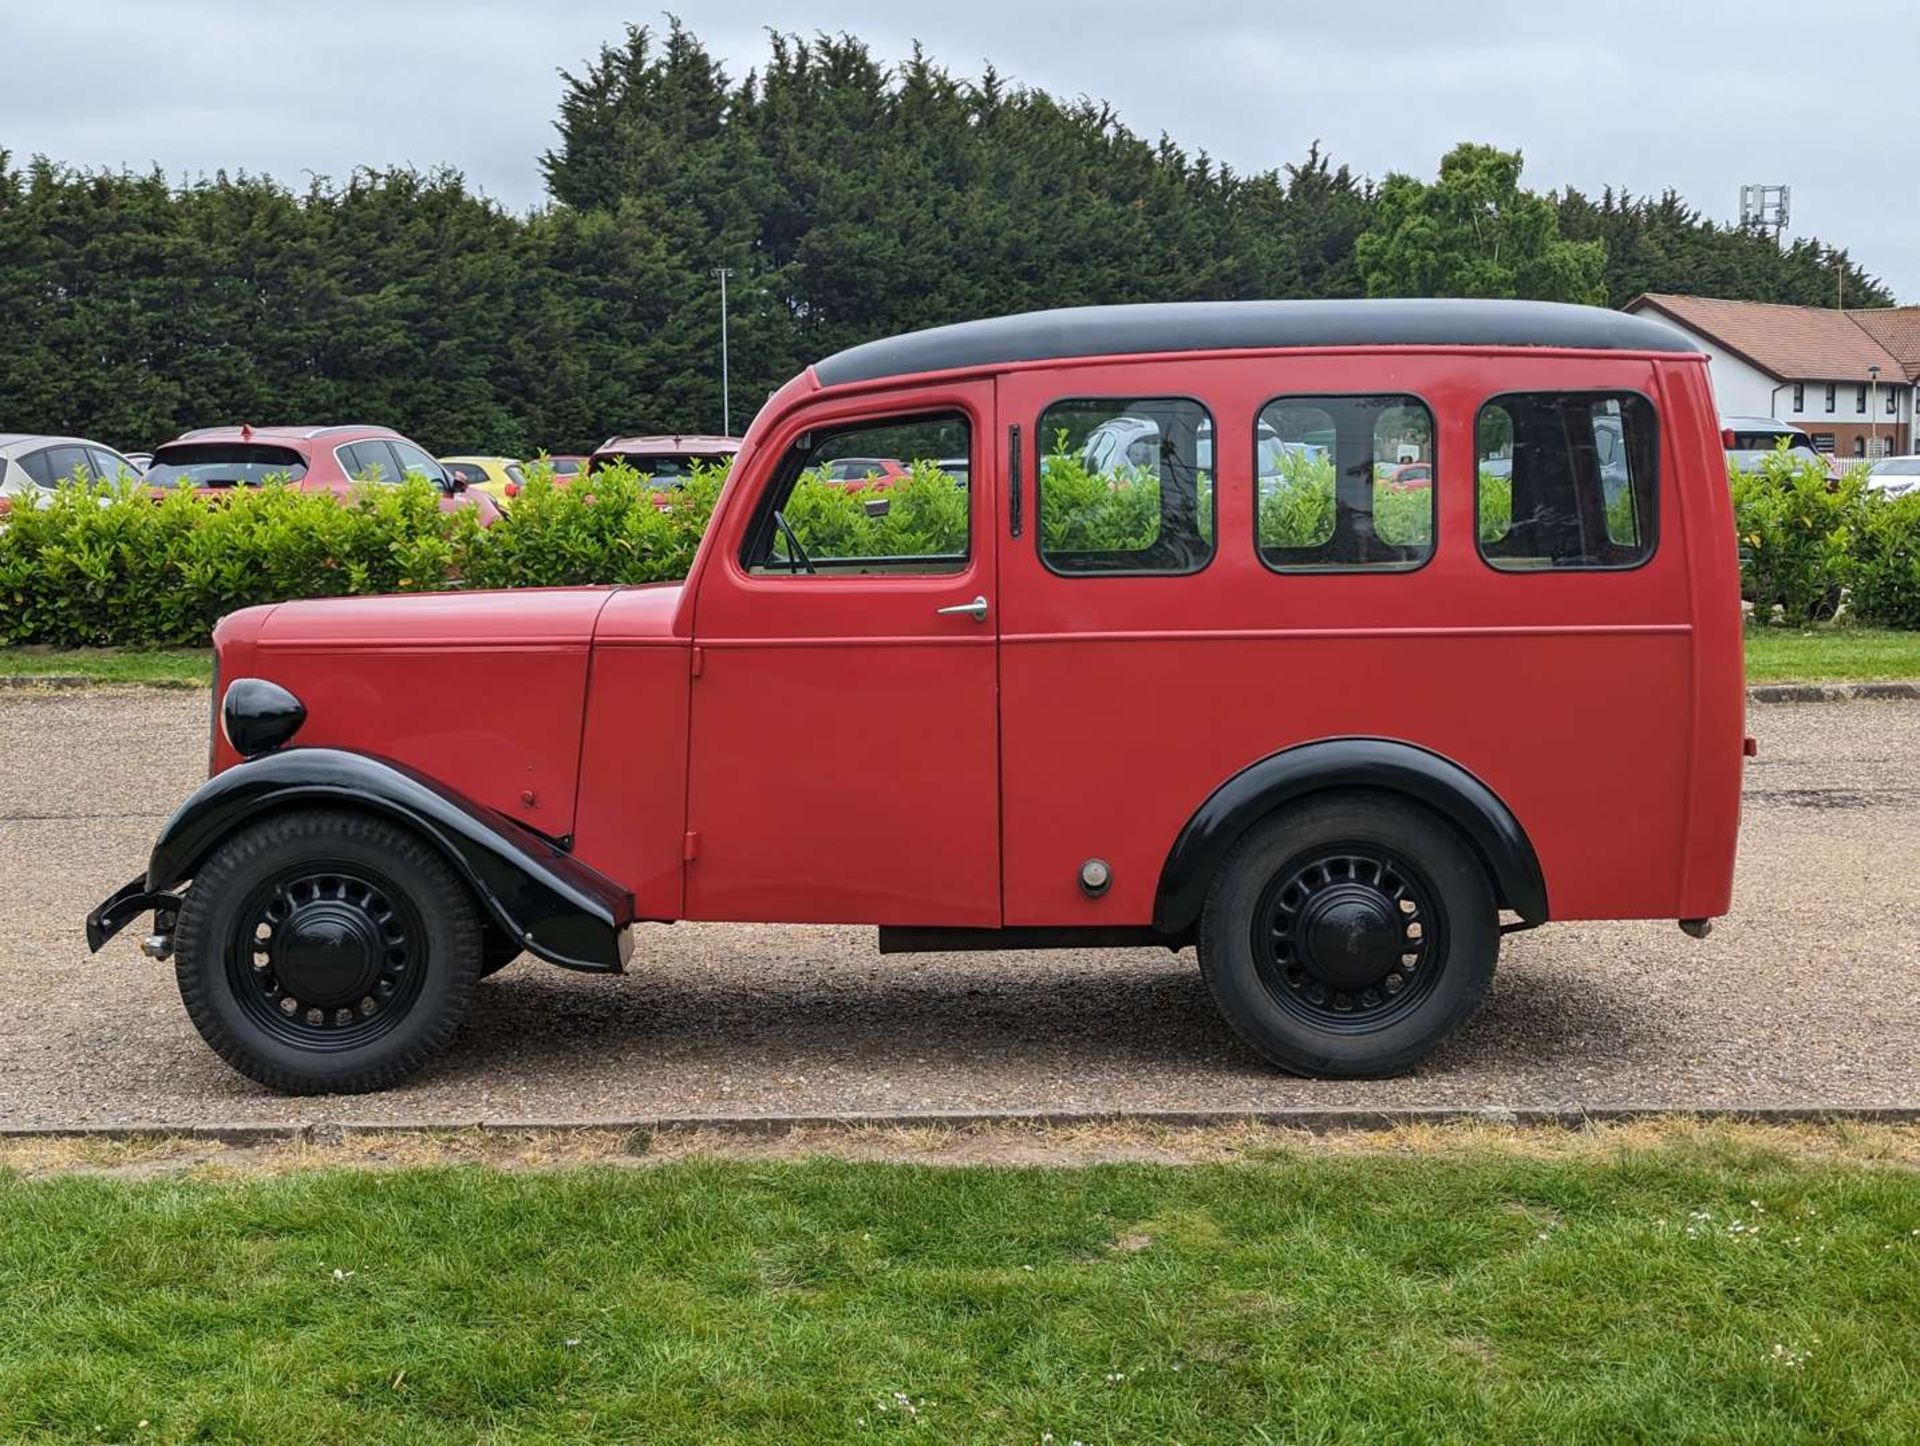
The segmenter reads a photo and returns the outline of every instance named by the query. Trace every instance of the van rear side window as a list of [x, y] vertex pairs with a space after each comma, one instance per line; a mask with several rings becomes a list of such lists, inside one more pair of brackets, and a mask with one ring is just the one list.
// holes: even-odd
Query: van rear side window
[[1482, 557], [1495, 568], [1509, 571], [1618, 569], [1638, 566], [1651, 557], [1656, 543], [1657, 425], [1651, 402], [1635, 393], [1526, 393], [1496, 397], [1482, 408], [1478, 420], [1477, 534]]
[[1431, 411], [1415, 396], [1390, 395], [1282, 397], [1265, 405], [1256, 424], [1255, 453], [1257, 546], [1263, 563], [1277, 571], [1412, 570], [1431, 556], [1434, 536], [1434, 431]]
[[1212, 557], [1214, 538], [1213, 438], [1211, 416], [1201, 404], [1184, 398], [1068, 399], [1048, 406], [1039, 421], [1038, 503], [1041, 559], [1054, 572], [1070, 574], [1182, 574], [1200, 571]]

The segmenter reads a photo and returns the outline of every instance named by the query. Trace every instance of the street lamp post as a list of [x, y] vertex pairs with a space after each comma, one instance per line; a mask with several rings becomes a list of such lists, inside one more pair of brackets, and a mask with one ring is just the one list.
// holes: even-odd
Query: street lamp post
[[1869, 364], [1868, 369], [1870, 381], [1869, 413], [1870, 423], [1870, 436], [1868, 454], [1870, 462], [1877, 454], [1877, 383], [1881, 368], [1876, 364]]
[[733, 267], [716, 267], [713, 273], [720, 281], [721, 347], [723, 403], [723, 435], [732, 436], [730, 420], [730, 379], [728, 345], [727, 281], [733, 272]]

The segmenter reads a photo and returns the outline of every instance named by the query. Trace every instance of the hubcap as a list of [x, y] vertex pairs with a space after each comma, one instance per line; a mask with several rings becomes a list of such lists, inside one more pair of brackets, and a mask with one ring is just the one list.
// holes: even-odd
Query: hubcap
[[270, 1034], [304, 1048], [331, 1051], [361, 1045], [393, 1028], [417, 1000], [424, 981], [424, 930], [412, 905], [375, 876], [347, 869], [316, 870], [309, 866], [284, 873], [255, 891], [241, 908], [227, 952], [227, 980], [243, 1010]]
[[273, 970], [284, 989], [301, 1000], [320, 1006], [347, 1004], [366, 996], [378, 981], [383, 950], [376, 923], [366, 910], [336, 899], [318, 898], [296, 907], [273, 935], [269, 952]]
[[1297, 931], [1302, 957], [1324, 982], [1337, 990], [1354, 991], [1378, 985], [1398, 966], [1404, 935], [1396, 924], [1397, 910], [1377, 888], [1344, 881], [1309, 894], [1299, 912]]
[[1385, 849], [1370, 845], [1320, 850], [1288, 862], [1270, 881], [1254, 910], [1254, 958], [1260, 979], [1275, 1003], [1319, 1028], [1348, 1033], [1372, 1032], [1412, 1011], [1432, 990], [1445, 959], [1444, 918], [1423, 875], [1407, 861]]

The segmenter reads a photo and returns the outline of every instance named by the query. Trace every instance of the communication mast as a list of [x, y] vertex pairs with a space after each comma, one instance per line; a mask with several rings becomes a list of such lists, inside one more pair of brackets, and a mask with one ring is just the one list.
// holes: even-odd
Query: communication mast
[[1740, 218], [1742, 226], [1771, 233], [1777, 245], [1782, 243], [1789, 221], [1790, 188], [1785, 185], [1749, 184], [1740, 187]]

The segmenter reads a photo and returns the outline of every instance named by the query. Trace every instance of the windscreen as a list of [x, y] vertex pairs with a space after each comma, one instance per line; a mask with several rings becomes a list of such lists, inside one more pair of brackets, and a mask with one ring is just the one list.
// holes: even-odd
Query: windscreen
[[299, 453], [291, 448], [249, 443], [210, 442], [174, 444], [160, 448], [144, 479], [150, 484], [166, 488], [183, 482], [197, 488], [244, 486], [257, 486], [271, 479], [294, 481], [305, 475], [306, 463]]
[[1815, 450], [1806, 434], [1753, 431], [1740, 431], [1736, 429], [1733, 436], [1734, 445], [1728, 451], [1771, 451], [1783, 440], [1793, 449]]

